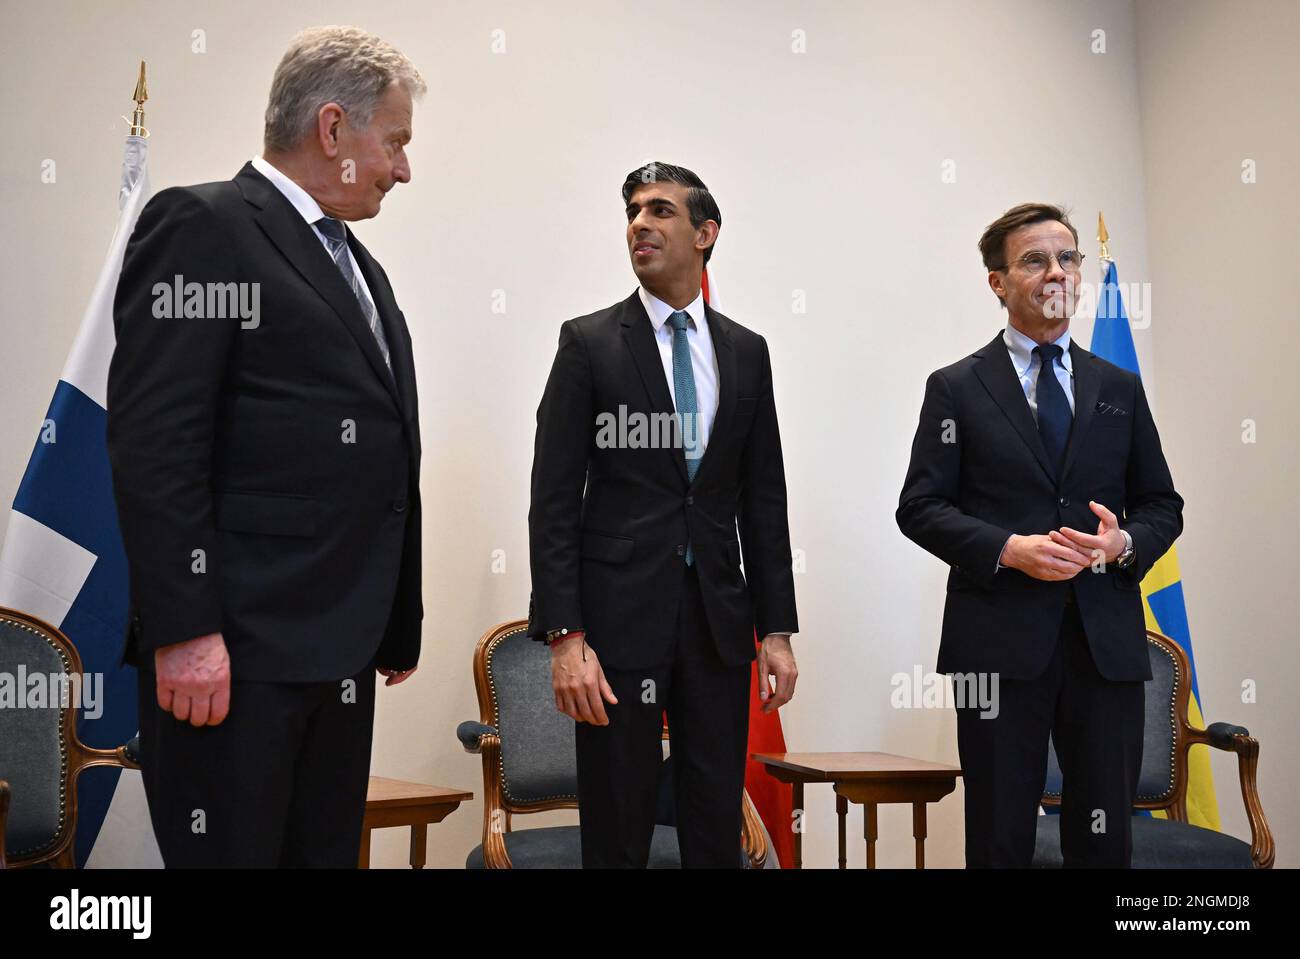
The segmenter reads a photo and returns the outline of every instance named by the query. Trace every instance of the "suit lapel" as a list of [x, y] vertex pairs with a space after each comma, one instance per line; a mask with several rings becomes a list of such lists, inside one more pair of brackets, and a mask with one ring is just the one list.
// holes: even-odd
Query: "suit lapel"
[[712, 451], [718, 448], [718, 442], [730, 427], [734, 414], [737, 388], [736, 359], [731, 337], [730, 321], [705, 304], [705, 313], [719, 373], [719, 402], [706, 449], [695, 478], [697, 484], [711, 461], [717, 459], [718, 455], [711, 455]]
[[1100, 374], [1096, 364], [1096, 357], [1079, 345], [1071, 338], [1071, 349], [1075, 404], [1073, 422], [1066, 449], [1062, 471], [1062, 479], [1068, 476], [1070, 468], [1091, 422], [1100, 388]]
[[[384, 368], [383, 373], [388, 380], [394, 380], [400, 407], [405, 415], [412, 415], [415, 403], [413, 358], [408, 348], [404, 320], [398, 308], [391, 288], [375, 260], [349, 229], [350, 247], [369, 288], [385, 332], [392, 368], [391, 372]], [[374, 337], [366, 327], [372, 341]]]
[[975, 372], [990, 394], [1050, 478], [1055, 481], [1056, 473], [1049, 460], [1023, 390], [1009, 356], [1002, 333], [1000, 332], [991, 342], [977, 354], [978, 361], [975, 365]]
[[354, 293], [314, 232], [282, 194], [248, 162], [235, 178], [235, 182], [246, 200], [260, 211], [254, 216], [258, 225], [294, 268], [317, 292], [345, 325], [396, 403], [401, 407], [396, 385], [388, 370]]
[[[623, 304], [621, 321], [623, 337], [631, 353], [640, 378], [650, 400], [651, 413], [664, 413], [675, 415], [675, 410], [664, 372], [661, 356], [652, 325], [638, 293], [634, 292]], [[675, 443], [669, 452], [684, 482], [689, 482], [683, 448]]]

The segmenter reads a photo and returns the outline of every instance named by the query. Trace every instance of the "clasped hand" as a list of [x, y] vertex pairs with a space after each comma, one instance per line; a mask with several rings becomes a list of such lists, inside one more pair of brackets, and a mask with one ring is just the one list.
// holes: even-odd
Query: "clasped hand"
[[1102, 504], [1090, 500], [1089, 507], [1100, 518], [1096, 534], [1089, 534], [1067, 527], [1052, 531], [1045, 535], [1011, 536], [999, 561], [1001, 565], [1017, 569], [1036, 579], [1048, 581], [1070, 580], [1082, 570], [1099, 562], [1103, 565], [1113, 562], [1123, 551], [1125, 542], [1114, 513]]

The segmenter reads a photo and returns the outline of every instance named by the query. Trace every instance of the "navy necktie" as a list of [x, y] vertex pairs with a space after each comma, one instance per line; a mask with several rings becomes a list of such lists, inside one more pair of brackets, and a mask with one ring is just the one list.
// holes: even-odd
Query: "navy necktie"
[[1064, 351], [1058, 344], [1035, 346], [1033, 353], [1039, 358], [1040, 366], [1036, 389], [1037, 424], [1040, 435], [1050, 461], [1059, 476], [1072, 423], [1072, 414], [1068, 399], [1056, 376], [1054, 364]]
[[[698, 404], [690, 350], [687, 336], [688, 312], [676, 311], [669, 316], [668, 321], [674, 331], [672, 352], [675, 402], [677, 412], [682, 424], [682, 431], [688, 479], [693, 481], [698, 470], [702, 452], [699, 431]], [[693, 565], [693, 550], [688, 542], [685, 560], [688, 566]]]

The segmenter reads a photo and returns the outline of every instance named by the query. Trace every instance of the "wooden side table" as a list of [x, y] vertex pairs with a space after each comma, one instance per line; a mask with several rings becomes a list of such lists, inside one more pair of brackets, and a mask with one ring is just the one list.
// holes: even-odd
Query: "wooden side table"
[[[881, 803], [911, 803], [913, 807], [913, 829], [917, 869], [924, 868], [924, 843], [927, 833], [927, 803], [938, 801], [953, 790], [961, 768], [943, 764], [878, 752], [798, 753], [752, 753], [753, 759], [765, 765], [767, 773], [780, 781], [792, 784], [794, 809], [804, 810], [803, 784], [831, 782], [837, 796], [839, 869], [846, 869], [846, 820], [848, 803], [863, 804], [867, 869], [875, 869], [875, 844], [877, 837], [877, 806]], [[796, 831], [794, 839], [794, 868], [802, 868], [802, 831]]]
[[421, 869], [425, 865], [427, 824], [440, 822], [463, 802], [473, 800], [473, 792], [371, 776], [369, 782], [358, 868], [369, 869], [371, 830], [377, 828], [411, 826], [410, 861], [412, 869]]

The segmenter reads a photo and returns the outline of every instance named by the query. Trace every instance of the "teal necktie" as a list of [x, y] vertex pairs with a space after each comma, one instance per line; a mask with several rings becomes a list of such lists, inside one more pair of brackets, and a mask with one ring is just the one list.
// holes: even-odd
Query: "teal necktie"
[[[693, 482], [698, 470], [702, 452], [699, 431], [697, 396], [687, 332], [689, 314], [684, 311], [676, 311], [669, 316], [668, 322], [674, 330], [672, 354], [676, 411], [682, 424], [682, 431], [688, 479]], [[685, 557], [687, 566], [693, 565], [693, 549], [688, 541]]]

